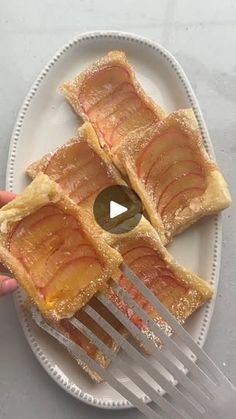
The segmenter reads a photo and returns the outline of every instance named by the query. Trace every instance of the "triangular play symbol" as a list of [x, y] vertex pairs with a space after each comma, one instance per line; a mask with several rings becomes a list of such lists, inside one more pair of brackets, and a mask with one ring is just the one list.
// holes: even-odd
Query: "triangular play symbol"
[[111, 201], [110, 202], [110, 217], [111, 219], [127, 211], [127, 208], [122, 205], [118, 204], [117, 202]]

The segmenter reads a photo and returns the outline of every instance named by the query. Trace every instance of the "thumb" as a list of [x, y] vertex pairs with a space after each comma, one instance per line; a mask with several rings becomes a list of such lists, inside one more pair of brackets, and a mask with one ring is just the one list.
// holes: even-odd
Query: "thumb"
[[5, 295], [12, 292], [17, 288], [17, 284], [15, 279], [5, 276], [0, 276], [0, 296]]

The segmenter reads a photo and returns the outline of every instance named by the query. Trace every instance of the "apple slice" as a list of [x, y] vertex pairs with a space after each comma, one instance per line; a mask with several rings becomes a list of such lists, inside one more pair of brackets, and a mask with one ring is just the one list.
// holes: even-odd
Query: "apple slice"
[[73, 172], [68, 172], [66, 176], [59, 180], [58, 182], [60, 185], [68, 194], [74, 191], [74, 190], [78, 190], [83, 183], [88, 183], [93, 175], [94, 177], [95, 168], [100, 171], [102, 170], [102, 167], [98, 164], [100, 160], [99, 160], [98, 156], [94, 154], [91, 158], [87, 164], [82, 167], [72, 171]]
[[95, 194], [107, 186], [112, 185], [114, 181], [108, 170], [107, 166], [95, 151], [90, 146], [87, 142], [80, 141], [82, 142], [72, 142], [69, 144], [56, 151], [49, 161], [45, 171], [48, 175], [53, 177], [66, 193], [78, 204]]
[[136, 161], [135, 163], [137, 174], [150, 198], [156, 206], [158, 212], [161, 217], [165, 227], [170, 233], [170, 226], [177, 213], [181, 212], [184, 207], [188, 206], [190, 201], [197, 196], [202, 195], [207, 187], [206, 168], [203, 162], [203, 157], [199, 148], [187, 135], [181, 128], [170, 127], [160, 134], [161, 126], [146, 142], [144, 147], [141, 146], [138, 152], [136, 152]]
[[135, 113], [142, 105], [141, 100], [135, 92], [133, 93], [129, 93], [128, 97], [117, 107], [116, 111], [111, 113], [106, 117], [96, 122], [96, 126], [106, 139], [106, 141], [110, 141], [109, 140], [117, 126], [118, 126], [122, 123], [126, 123], [129, 119], [133, 113]]
[[114, 89], [112, 93], [108, 95], [104, 98], [99, 101], [98, 103], [91, 107], [88, 113], [89, 120], [92, 122], [96, 122], [102, 119], [115, 112], [120, 105], [127, 97], [131, 93], [135, 92], [134, 88], [130, 82], [124, 82], [119, 85]]
[[169, 166], [163, 170], [159, 172], [157, 190], [155, 187], [155, 196], [156, 194], [160, 196], [162, 192], [166, 189], [166, 187], [176, 179], [191, 173], [202, 175], [203, 175], [203, 169], [196, 161], [192, 160], [184, 160], [180, 161], [176, 161]]
[[92, 282], [98, 278], [102, 275], [102, 265], [96, 257], [81, 256], [70, 261], [61, 267], [55, 274], [52, 278], [49, 285], [42, 289], [42, 293], [49, 303], [55, 300], [66, 299], [70, 299], [75, 297]]
[[[12, 254], [19, 259], [20, 259], [29, 272], [36, 287], [44, 290], [53, 279], [61, 269], [63, 271], [63, 266], [69, 266], [70, 262], [76, 260], [80, 260], [80, 264], [83, 273], [86, 274], [83, 261], [98, 260], [96, 253], [90, 244], [85, 240], [76, 220], [71, 215], [66, 215], [54, 206], [54, 212], [52, 208], [44, 207], [24, 219], [20, 222], [14, 232], [11, 236], [9, 244]], [[88, 277], [91, 270], [88, 264]], [[30, 226], [30, 231], [27, 227]]]
[[123, 121], [124, 121], [134, 112], [141, 106], [141, 101], [137, 94], [135, 92], [131, 92], [126, 99], [122, 102], [117, 107], [114, 112], [112, 111], [105, 117], [100, 119], [96, 121], [96, 124], [101, 132], [104, 134], [107, 134], [113, 131], [114, 128]]
[[110, 136], [109, 143], [110, 147], [118, 144], [122, 138], [124, 138], [131, 132], [135, 130], [145, 126], [155, 121], [157, 117], [154, 112], [150, 109], [143, 103], [141, 101], [141, 106], [134, 112], [125, 120], [120, 121], [120, 122], [113, 130]]
[[177, 178], [170, 182], [167, 186], [163, 191], [159, 198], [157, 206], [158, 212], [161, 213], [170, 203], [173, 198], [177, 196], [181, 199], [181, 196], [185, 203], [189, 202], [188, 196], [188, 192], [192, 189], [196, 190], [197, 189], [204, 191], [206, 187], [206, 181], [205, 177], [201, 174], [195, 173], [188, 173]]
[[32, 225], [44, 218], [46, 216], [55, 215], [56, 213], [60, 214], [60, 209], [55, 208], [55, 206], [49, 205], [48, 205], [44, 207], [42, 211], [37, 211], [33, 214], [28, 215], [24, 220], [26, 223], [26, 228], [22, 228], [22, 227], [21, 223], [17, 223], [15, 227], [11, 231], [9, 236], [8, 237], [7, 242], [7, 246], [10, 251], [12, 251], [12, 249], [17, 243], [17, 241], [20, 246], [20, 242], [23, 236], [28, 232], [30, 232]]
[[51, 156], [45, 169], [45, 173], [56, 181], [62, 180], [66, 176], [74, 170], [79, 170], [87, 164], [92, 158], [94, 153], [92, 149], [89, 147], [88, 143], [84, 141], [78, 142], [72, 142], [65, 145], [61, 147]]
[[194, 188], [185, 189], [176, 194], [161, 211], [161, 216], [165, 225], [166, 223], [169, 229], [171, 219], [174, 218], [175, 214], [187, 206], [189, 202], [193, 199], [203, 194], [206, 188], [196, 187]]
[[107, 168], [98, 155], [94, 154], [93, 159], [87, 165], [83, 167], [80, 171], [69, 174], [67, 178], [64, 178], [62, 183], [58, 182], [61, 186], [68, 194], [71, 199], [78, 204], [85, 200], [92, 195], [105, 188], [105, 187], [114, 183], [114, 181], [107, 171]]
[[[149, 246], [147, 246], [145, 240], [139, 240], [135, 243], [135, 247], [127, 248], [127, 245], [121, 252], [124, 259], [145, 284], [160, 300], [164, 299], [168, 293], [173, 292], [179, 285], [174, 274], [161, 257], [156, 250]], [[153, 309], [145, 298], [132, 284], [125, 276], [121, 275], [119, 279], [119, 283], [143, 309], [155, 316], [157, 313], [153, 313]], [[111, 295], [110, 297], [127, 316], [142, 330], [145, 326], [144, 322], [133, 312], [128, 305], [120, 300], [118, 296]]]
[[[171, 309], [171, 304], [179, 300], [185, 295], [186, 290], [178, 281], [175, 275], [170, 268], [167, 267], [163, 259], [159, 256], [153, 248], [153, 250], [156, 255], [156, 260], [154, 257], [154, 263], [150, 262], [150, 255], [147, 255], [147, 259], [145, 262], [145, 254], [140, 258], [139, 265], [137, 262], [138, 258], [132, 265], [133, 271], [138, 274], [145, 284], [160, 300], [164, 304]], [[119, 283], [144, 310], [150, 314], [153, 318], [157, 317], [157, 314], [145, 298], [130, 282], [127, 278], [122, 275], [119, 279]], [[127, 304], [120, 300], [120, 298], [111, 290], [109, 290], [109, 295], [112, 300], [132, 321], [135, 324], [141, 329], [146, 329], [146, 325], [133, 311]], [[144, 241], [143, 246], [144, 253], [151, 249], [146, 246]], [[127, 250], [122, 255], [133, 253], [132, 250], [136, 250], [131, 248], [129, 253]], [[141, 254], [141, 246], [137, 247], [139, 254]], [[127, 261], [124, 256], [125, 261]]]
[[[91, 198], [94, 194], [94, 199], [98, 194], [98, 193], [110, 185], [114, 183], [111, 178], [110, 178], [104, 173], [98, 173], [97, 177], [94, 177], [87, 182], [85, 182], [76, 189], [69, 194], [69, 197], [77, 204], [85, 204], [86, 200]], [[96, 172], [93, 174], [96, 175]]]
[[168, 167], [173, 165], [177, 161], [181, 162], [185, 162], [187, 160], [195, 160], [194, 151], [187, 146], [177, 145], [169, 149], [168, 149], [157, 157], [153, 164], [151, 165], [149, 170], [143, 178], [143, 181], [148, 188], [154, 189], [157, 182], [159, 183], [160, 176]]
[[152, 271], [154, 270], [157, 273], [165, 268], [165, 264], [163, 260], [160, 255], [158, 255], [157, 251], [149, 246], [145, 246], [145, 242], [138, 244], [134, 247], [125, 251], [126, 252], [122, 251], [122, 255], [125, 261], [135, 272], [145, 274], [145, 272]]
[[[89, 256], [90, 257], [97, 257], [95, 250], [86, 242], [82, 242], [79, 240], [79, 236], [77, 236], [77, 230], [69, 230], [65, 229], [61, 238], [61, 240], [57, 247], [49, 249], [48, 253], [43, 257], [40, 258], [37, 263], [34, 264], [33, 268], [35, 281], [35, 285], [40, 288], [42, 288], [46, 286], [59, 268], [70, 261], [76, 258], [81, 257]], [[73, 238], [70, 243], [68, 239], [68, 233]]]
[[76, 84], [78, 93], [78, 101], [87, 119], [93, 123], [103, 140], [111, 147], [119, 142], [122, 137], [131, 131], [147, 125], [152, 122], [161, 118], [158, 112], [152, 109], [152, 105], [148, 105], [132, 74], [128, 67], [117, 64], [104, 66], [98, 62], [98, 67], [93, 67], [90, 71], [86, 71], [78, 80], [75, 80], [75, 86], [71, 88], [74, 94], [71, 98], [72, 103], [76, 103]]
[[29, 272], [39, 264], [41, 265], [51, 253], [58, 249], [63, 240], [65, 241], [65, 235], [69, 236], [66, 239], [68, 248], [72, 246], [72, 244], [78, 244], [84, 240], [84, 235], [79, 227], [77, 222], [72, 216], [64, 214], [59, 208], [50, 206], [44, 206], [18, 223], [8, 240], [8, 247], [12, 254], [21, 261]]
[[141, 149], [138, 155], [136, 161], [136, 165], [139, 178], [143, 178], [145, 182], [153, 166], [157, 166], [157, 160], [161, 161], [161, 156], [168, 156], [171, 150], [180, 147], [189, 147], [188, 138], [180, 131], [173, 129], [168, 130], [168, 131], [155, 136], [152, 139], [145, 147]]
[[[57, 213], [45, 216], [39, 220], [36, 212], [36, 217], [37, 221], [32, 225], [32, 218], [29, 220], [31, 225], [29, 230], [28, 227], [28, 222], [27, 217], [19, 223], [9, 242], [9, 248], [12, 254], [20, 259], [28, 270], [42, 255], [47, 253], [48, 249], [57, 245], [58, 239], [55, 233], [61, 229], [64, 221], [62, 213]], [[73, 221], [72, 217], [68, 217]], [[70, 222], [70, 219], [65, 221]]]
[[85, 113], [89, 111], [89, 109], [97, 103], [103, 98], [113, 92], [116, 87], [126, 82], [130, 82], [130, 74], [125, 68], [120, 65], [113, 65], [101, 68], [96, 71], [91, 73], [91, 75], [87, 76], [82, 85], [79, 94], [79, 100], [83, 109]]
[[136, 244], [136, 246], [131, 248], [127, 248], [129, 249], [125, 251], [122, 251], [122, 255], [124, 258], [127, 264], [132, 264], [133, 260], [134, 260], [138, 257], [142, 257], [144, 255], [154, 255], [156, 254], [155, 250], [148, 246], [146, 246], [142, 243], [139, 244], [141, 245]]
[[136, 270], [134, 271], [140, 272], [140, 271], [144, 272], [146, 269], [150, 269], [150, 266], [154, 267], [156, 270], [161, 266], [163, 266], [163, 262], [157, 255], [153, 255], [145, 254], [143, 256], [139, 256], [131, 262], [131, 267]]
[[[25, 237], [21, 237], [21, 246], [27, 248], [31, 249], [35, 249], [39, 246], [45, 246], [46, 242], [53, 244], [54, 240], [58, 237], [56, 233], [70, 225], [70, 229], [78, 227], [76, 221], [73, 217], [69, 215], [65, 217], [63, 213], [51, 215], [45, 217], [33, 224], [30, 231], [26, 232]], [[23, 224], [20, 228], [26, 228]], [[24, 225], [24, 220], [22, 222]]]

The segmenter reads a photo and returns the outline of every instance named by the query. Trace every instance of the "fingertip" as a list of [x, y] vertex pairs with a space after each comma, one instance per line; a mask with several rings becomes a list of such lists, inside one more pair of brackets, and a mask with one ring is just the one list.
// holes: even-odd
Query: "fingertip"
[[14, 278], [4, 277], [0, 280], [0, 295], [5, 295], [7, 294], [15, 291], [17, 287], [17, 283], [15, 279]]
[[16, 194], [6, 191], [0, 191], [0, 206], [3, 206], [12, 200], [16, 197]]

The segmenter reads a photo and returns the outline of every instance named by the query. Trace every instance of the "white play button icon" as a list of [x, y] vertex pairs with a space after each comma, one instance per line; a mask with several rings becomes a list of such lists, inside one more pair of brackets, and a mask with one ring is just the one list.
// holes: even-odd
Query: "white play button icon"
[[96, 198], [93, 207], [93, 211], [96, 222], [106, 231], [113, 234], [123, 234], [130, 231], [136, 227], [142, 216], [142, 202], [133, 190], [126, 186], [120, 185], [112, 185], [100, 192]]
[[114, 201], [110, 201], [110, 217], [111, 219], [120, 215], [128, 210], [126, 206], [121, 205]]

